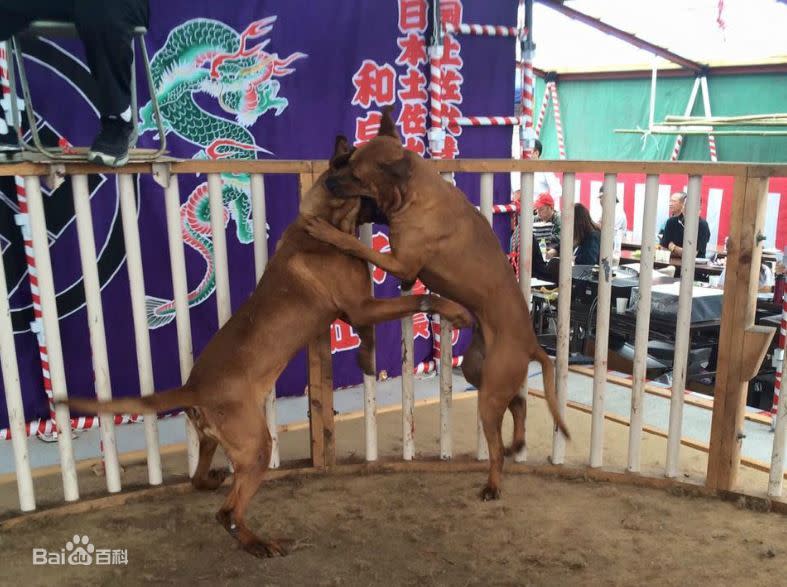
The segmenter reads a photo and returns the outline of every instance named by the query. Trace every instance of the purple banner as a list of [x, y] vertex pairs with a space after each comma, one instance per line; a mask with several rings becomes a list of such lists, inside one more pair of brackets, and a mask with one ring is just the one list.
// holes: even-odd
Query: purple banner
[[[428, 47], [431, 37], [431, 14], [427, 0], [346, 1], [327, 3], [309, 1], [220, 3], [174, 1], [153, 4], [147, 45], [171, 155], [197, 159], [327, 159], [336, 134], [343, 133], [359, 143], [375, 135], [381, 106], [392, 103], [406, 146], [429, 157]], [[97, 130], [95, 95], [80, 42], [27, 41], [24, 49], [38, 126], [48, 143], [88, 144]], [[113, 395], [139, 394], [128, 279], [115, 176], [103, 175], [89, 178]], [[68, 182], [44, 196], [69, 395], [93, 396], [93, 375], [71, 190]], [[510, 38], [458, 37], [445, 39], [443, 113], [452, 116], [498, 116], [514, 114], [514, 41]], [[154, 374], [157, 390], [177, 386], [180, 380], [163, 192], [149, 177], [138, 177], [138, 208]], [[27, 421], [49, 416], [36, 337], [29, 326], [33, 318], [22, 236], [14, 218], [19, 211], [13, 178], [0, 178], [0, 235], [10, 294]], [[217, 328], [206, 177], [183, 176], [180, 185], [194, 355], [198, 355]], [[232, 308], [236, 309], [255, 287], [248, 176], [223, 175]], [[444, 157], [510, 157], [511, 127], [461, 128], [449, 125]], [[265, 176], [270, 255], [285, 227], [296, 217], [298, 206], [297, 176]], [[443, 1], [441, 10], [444, 21], [514, 26], [517, 2], [510, 0], [482, 2]], [[362, 378], [354, 357], [359, 340], [350, 327], [338, 321], [333, 327], [334, 377], [336, 387], [358, 384]], [[390, 323], [377, 327], [378, 369], [392, 376], [400, 375], [400, 324]], [[137, 58], [141, 133], [140, 146], [156, 146], [156, 132], [142, 66]], [[307, 383], [303, 352], [287, 368], [277, 384], [279, 395], [301, 395]], [[416, 363], [433, 358], [434, 327], [428, 315], [415, 316]], [[375, 294], [379, 297], [399, 296], [399, 281], [377, 270]], [[458, 184], [476, 205], [479, 200], [478, 176], [457, 177]], [[495, 202], [509, 201], [508, 180], [500, 176], [495, 183]], [[383, 250], [387, 245], [387, 227], [374, 226], [374, 247]], [[502, 242], [507, 242], [507, 217], [496, 224]], [[455, 352], [460, 354], [469, 340], [466, 332], [456, 341]], [[8, 424], [5, 402], [0, 401], [0, 429]]]

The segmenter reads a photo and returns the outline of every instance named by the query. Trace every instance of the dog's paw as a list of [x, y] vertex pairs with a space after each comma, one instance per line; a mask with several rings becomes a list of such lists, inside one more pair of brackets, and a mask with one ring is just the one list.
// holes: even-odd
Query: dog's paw
[[215, 518], [219, 523], [232, 537], [237, 537], [238, 533], [238, 529], [232, 520], [231, 512], [229, 511], [219, 510], [216, 514]]
[[192, 480], [192, 484], [196, 490], [216, 490], [222, 485], [226, 478], [230, 476], [231, 472], [227, 469], [211, 469], [204, 478], [199, 479], [195, 477]]
[[261, 540], [255, 540], [241, 545], [245, 551], [259, 558], [271, 558], [277, 556], [285, 556], [290, 552], [293, 542], [286, 539], [280, 539], [267, 541]]
[[342, 236], [343, 233], [321, 218], [317, 217], [308, 217], [305, 221], [304, 227], [307, 233], [314, 238], [320, 241], [335, 245], [340, 244], [337, 236]]
[[441, 316], [450, 322], [453, 327], [459, 329], [471, 326], [474, 322], [472, 314], [462, 306], [450, 300], [443, 298], [436, 298], [433, 302], [434, 308]]
[[489, 501], [496, 500], [500, 499], [501, 495], [501, 491], [498, 487], [494, 487], [487, 485], [482, 490], [480, 494], [481, 501]]

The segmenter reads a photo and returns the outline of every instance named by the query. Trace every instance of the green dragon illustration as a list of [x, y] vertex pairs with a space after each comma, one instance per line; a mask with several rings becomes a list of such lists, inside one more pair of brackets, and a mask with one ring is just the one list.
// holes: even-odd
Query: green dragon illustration
[[[295, 70], [288, 66], [307, 54], [296, 52], [283, 59], [264, 50], [271, 39], [250, 46], [250, 41], [268, 35], [277, 17], [271, 16], [251, 23], [241, 34], [222, 22], [210, 19], [192, 19], [171, 31], [164, 45], [153, 57], [151, 67], [164, 129], [199, 147], [194, 159], [255, 159], [257, 152], [271, 153], [258, 145], [248, 128], [271, 109], [277, 117], [288, 107], [288, 99], [278, 95], [281, 83], [273, 78], [287, 76]], [[207, 184], [202, 182], [190, 195], [181, 208], [183, 240], [202, 256], [208, 267], [198, 286], [188, 293], [189, 306], [199, 305], [214, 292], [215, 282]], [[224, 224], [234, 220], [239, 243], [253, 242], [248, 174], [222, 174], [222, 197], [225, 208]], [[161, 327], [174, 319], [174, 301], [148, 296], [146, 302], [149, 328]], [[234, 120], [207, 112], [195, 101], [195, 94], [203, 93], [217, 99], [222, 110], [233, 116]], [[140, 134], [156, 129], [152, 106], [149, 102], [140, 109]]]

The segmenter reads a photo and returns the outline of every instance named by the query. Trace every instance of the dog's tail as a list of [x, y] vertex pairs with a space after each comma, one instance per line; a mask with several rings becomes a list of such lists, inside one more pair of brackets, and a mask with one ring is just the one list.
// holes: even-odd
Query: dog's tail
[[556, 425], [566, 438], [571, 439], [566, 425], [559, 411], [556, 387], [555, 367], [552, 361], [545, 351], [538, 345], [534, 358], [541, 364], [543, 377], [545, 397], [547, 404]]
[[88, 413], [128, 413], [159, 412], [181, 407], [190, 407], [195, 405], [196, 395], [192, 390], [185, 387], [180, 387], [143, 397], [116, 399], [104, 401], [93, 399], [72, 398], [59, 403], [65, 403], [71, 408]]

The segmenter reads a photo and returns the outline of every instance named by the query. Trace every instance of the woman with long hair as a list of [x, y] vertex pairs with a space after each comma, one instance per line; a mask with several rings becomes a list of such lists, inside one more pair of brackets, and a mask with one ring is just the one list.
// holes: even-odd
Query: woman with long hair
[[600, 227], [592, 219], [589, 211], [585, 206], [580, 203], [576, 203], [574, 209], [574, 262], [578, 265], [595, 265], [599, 263], [600, 251]]

